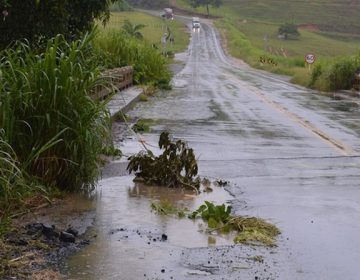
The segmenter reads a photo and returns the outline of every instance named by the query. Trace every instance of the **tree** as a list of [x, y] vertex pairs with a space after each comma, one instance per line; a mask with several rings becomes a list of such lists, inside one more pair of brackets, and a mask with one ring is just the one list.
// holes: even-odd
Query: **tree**
[[280, 26], [278, 30], [278, 34], [284, 38], [285, 39], [287, 39], [291, 37], [296, 37], [300, 36], [300, 34], [298, 30], [296, 25], [291, 23], [285, 23]]
[[218, 6], [222, 5], [222, 0], [189, 0], [190, 5], [194, 8], [202, 6], [206, 6], [207, 12], [208, 17], [210, 15], [209, 8], [210, 4], [213, 7], [220, 7]]
[[122, 28], [124, 32], [125, 33], [130, 36], [133, 37], [140, 39], [144, 38], [143, 37], [142, 33], [139, 31], [146, 26], [143, 24], [132, 24], [129, 20], [125, 20], [123, 25]]
[[95, 19], [99, 19], [103, 21], [107, 20], [109, 16], [109, 4], [115, 1], [115, 0], [46, 0], [0, 0], [0, 11], [3, 17], [0, 21], [0, 46], [4, 47], [15, 40], [26, 39], [31, 42], [43, 37], [48, 38], [53, 37], [58, 34], [62, 34], [69, 39], [73, 39], [78, 37], [83, 33], [91, 29], [94, 24]]

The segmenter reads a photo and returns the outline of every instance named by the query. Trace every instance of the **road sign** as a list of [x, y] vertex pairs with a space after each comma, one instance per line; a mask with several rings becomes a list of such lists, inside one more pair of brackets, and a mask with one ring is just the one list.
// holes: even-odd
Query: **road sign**
[[306, 54], [305, 57], [305, 61], [309, 64], [313, 64], [315, 62], [316, 58], [317, 57], [313, 54]]

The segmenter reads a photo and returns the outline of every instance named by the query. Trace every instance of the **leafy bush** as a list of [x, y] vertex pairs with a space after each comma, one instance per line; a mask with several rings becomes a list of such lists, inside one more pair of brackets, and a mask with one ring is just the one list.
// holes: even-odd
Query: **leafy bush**
[[182, 187], [195, 189], [197, 191], [200, 186], [200, 181], [199, 177], [196, 177], [198, 170], [197, 162], [193, 150], [187, 147], [186, 143], [180, 139], [173, 143], [170, 139], [169, 133], [164, 132], [160, 134], [159, 144], [159, 148], [164, 150], [162, 154], [158, 156], [156, 156], [148, 149], [130, 157], [127, 169], [130, 173], [135, 171], [136, 179], [143, 181], [147, 184], [171, 187]]
[[344, 60], [334, 63], [330, 68], [326, 74], [329, 82], [330, 88], [330, 90], [347, 89], [351, 88], [356, 68], [354, 61], [355, 60], [349, 59], [344, 59]]
[[342, 58], [334, 62], [330, 63], [323, 62], [314, 67], [314, 69], [312, 72], [310, 85], [318, 89], [326, 91], [331, 91], [343, 89], [350, 89], [353, 85], [354, 81], [355, 73], [360, 67], [360, 55], [356, 57], [350, 57]]
[[300, 34], [296, 25], [292, 23], [287, 23], [280, 25], [280, 26], [278, 30], [278, 34], [284, 37], [284, 39], [287, 39], [291, 37], [296, 37], [300, 36]]
[[103, 82], [90, 54], [91, 50], [90, 42], [94, 38], [93, 34], [87, 35], [82, 39], [68, 44], [61, 35], [49, 41], [44, 53], [36, 54], [27, 44], [19, 43], [15, 49], [3, 51], [0, 63], [1, 78], [0, 99], [0, 125], [4, 130], [3, 140], [11, 147], [16, 157], [19, 169], [36, 178], [45, 185], [55, 185], [64, 189], [79, 189], [85, 186], [93, 186], [98, 174], [98, 160], [104, 141], [108, 135], [109, 127], [109, 117], [104, 105], [92, 100], [88, 93], [95, 87]]
[[215, 205], [211, 202], [205, 201], [206, 202], [202, 205], [188, 217], [192, 218], [190, 219], [194, 219], [200, 215], [203, 220], [207, 221], [210, 228], [216, 228], [220, 226], [223, 226], [229, 221], [232, 207], [230, 206], [225, 206], [224, 204], [220, 205]]

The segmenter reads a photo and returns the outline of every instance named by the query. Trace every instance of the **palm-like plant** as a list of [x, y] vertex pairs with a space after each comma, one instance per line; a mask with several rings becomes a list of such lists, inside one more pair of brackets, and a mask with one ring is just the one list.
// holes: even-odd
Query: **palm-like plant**
[[139, 31], [145, 27], [145, 25], [143, 24], [132, 24], [129, 20], [125, 20], [123, 25], [122, 28], [124, 33], [132, 37], [134, 37], [138, 39], [143, 39], [143, 34]]

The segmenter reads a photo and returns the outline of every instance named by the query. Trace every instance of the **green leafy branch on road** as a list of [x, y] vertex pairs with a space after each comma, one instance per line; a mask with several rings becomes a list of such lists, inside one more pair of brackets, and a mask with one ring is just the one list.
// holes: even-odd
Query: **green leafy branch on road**
[[164, 132], [160, 134], [159, 144], [159, 148], [164, 150], [160, 156], [155, 156], [152, 151], [146, 148], [146, 150], [129, 157], [129, 162], [127, 169], [130, 173], [135, 171], [136, 180], [140, 180], [149, 185], [157, 185], [169, 187], [183, 187], [193, 189], [198, 193], [200, 186], [200, 179], [197, 175], [198, 171], [197, 163], [193, 149], [189, 148], [185, 142], [181, 140], [174, 142], [171, 140], [168, 132]]

